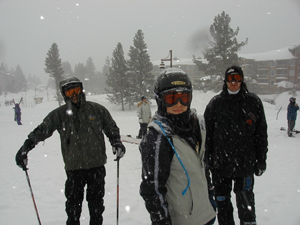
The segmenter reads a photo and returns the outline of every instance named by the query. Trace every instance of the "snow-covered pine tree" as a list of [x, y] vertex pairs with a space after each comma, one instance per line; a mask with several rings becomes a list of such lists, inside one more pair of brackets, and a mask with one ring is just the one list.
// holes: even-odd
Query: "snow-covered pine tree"
[[236, 37], [239, 32], [239, 27], [234, 31], [230, 26], [231, 17], [223, 11], [221, 14], [217, 15], [214, 19], [214, 23], [210, 27], [210, 33], [213, 39], [203, 51], [204, 59], [209, 63], [205, 64], [198, 60], [194, 56], [194, 63], [198, 66], [199, 70], [204, 71], [208, 75], [223, 75], [226, 69], [232, 65], [238, 65], [239, 59], [237, 52], [245, 45], [248, 43], [248, 38], [243, 42], [238, 42]]
[[58, 45], [55, 43], [53, 43], [50, 49], [47, 54], [46, 61], [45, 59], [45, 64], [46, 68], [44, 69], [46, 73], [48, 73], [51, 78], [52, 76], [55, 80], [56, 86], [56, 97], [59, 104], [60, 105], [62, 104], [63, 100], [63, 99], [60, 93], [60, 89], [59, 84], [63, 77], [62, 76], [64, 73], [62, 66], [61, 60], [59, 57], [59, 52]]
[[144, 95], [145, 96], [150, 97], [150, 94], [152, 94], [153, 86], [154, 80], [154, 76], [151, 72], [153, 68], [153, 64], [150, 61], [150, 57], [148, 53], [147, 45], [144, 40], [144, 33], [139, 29], [135, 35], [133, 42], [133, 46], [130, 46], [130, 49], [128, 55], [130, 58], [128, 61], [129, 72], [130, 72], [131, 90], [132, 96], [134, 96], [134, 101], [140, 100], [140, 97]]
[[121, 43], [118, 43], [114, 51], [113, 50], [113, 55], [111, 61], [111, 66], [109, 69], [109, 71], [106, 82], [109, 87], [106, 91], [110, 94], [107, 94], [108, 98], [107, 99], [111, 102], [115, 104], [121, 104], [122, 110], [123, 112], [125, 109], [126, 98], [131, 95], [128, 91], [129, 84], [128, 75], [128, 71], [125, 58], [124, 57], [124, 53], [123, 48]]

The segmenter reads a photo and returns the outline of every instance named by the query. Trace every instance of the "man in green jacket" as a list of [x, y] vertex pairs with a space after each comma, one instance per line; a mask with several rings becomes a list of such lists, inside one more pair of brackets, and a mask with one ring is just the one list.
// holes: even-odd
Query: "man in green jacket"
[[87, 198], [90, 216], [90, 225], [98, 225], [103, 223], [103, 219], [102, 214], [105, 208], [103, 203], [105, 179], [106, 172], [104, 166], [107, 159], [103, 132], [108, 137], [114, 153], [118, 159], [124, 156], [126, 150], [120, 139], [120, 134], [119, 129], [107, 109], [103, 106], [97, 103], [86, 101], [82, 83], [79, 79], [73, 77], [61, 81], [60, 88], [66, 104], [57, 108], [52, 111], [44, 118], [43, 122], [32, 131], [16, 155], [16, 164], [26, 171], [27, 163], [27, 155], [30, 150], [33, 149], [38, 142], [43, 141], [51, 136], [56, 129], [60, 135], [62, 156], [64, 161], [67, 178], [65, 185], [66, 207], [66, 212], [68, 216], [66, 225], [79, 225], [85, 186], [87, 184]]

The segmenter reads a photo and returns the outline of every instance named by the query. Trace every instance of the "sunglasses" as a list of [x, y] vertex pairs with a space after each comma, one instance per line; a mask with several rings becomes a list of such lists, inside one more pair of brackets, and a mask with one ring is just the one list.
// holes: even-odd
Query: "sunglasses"
[[192, 98], [192, 92], [190, 91], [184, 90], [182, 91], [167, 91], [165, 94], [164, 92], [162, 98], [166, 106], [169, 107], [176, 105], [178, 102], [179, 100], [181, 104], [185, 106], [189, 106], [191, 102]]
[[79, 86], [72, 88], [65, 91], [65, 96], [71, 98], [74, 94], [79, 95], [82, 91], [81, 87]]
[[227, 77], [226, 82], [230, 82], [230, 83], [234, 82], [241, 83], [242, 81], [242, 76], [238, 74], [229, 74]]

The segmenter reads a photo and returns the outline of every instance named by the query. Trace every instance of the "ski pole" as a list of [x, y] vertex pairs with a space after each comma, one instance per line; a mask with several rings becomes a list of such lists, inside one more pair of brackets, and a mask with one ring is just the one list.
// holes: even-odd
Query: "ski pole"
[[26, 169], [23, 171], [25, 171], [28, 183], [32, 198], [35, 210], [37, 215], [37, 220], [38, 218], [39, 225], [41, 225], [41, 223], [38, 212], [34, 197], [32, 189], [30, 182], [30, 180]]
[[116, 211], [117, 209], [116, 216], [116, 224], [118, 225], [119, 219], [119, 164], [120, 158], [118, 157], [113, 161], [117, 161], [117, 207]]
[[282, 108], [281, 106], [279, 110], [277, 113], [276, 120], [278, 119], [278, 115], [280, 111]]

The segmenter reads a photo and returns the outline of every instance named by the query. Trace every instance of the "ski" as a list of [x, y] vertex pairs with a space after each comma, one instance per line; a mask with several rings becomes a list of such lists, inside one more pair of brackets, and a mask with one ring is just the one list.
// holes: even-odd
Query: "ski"
[[134, 138], [130, 135], [121, 135], [121, 141], [123, 142], [132, 143], [130, 144], [135, 144], [139, 145], [141, 141], [141, 139], [135, 138]]

